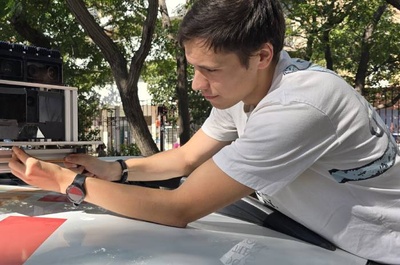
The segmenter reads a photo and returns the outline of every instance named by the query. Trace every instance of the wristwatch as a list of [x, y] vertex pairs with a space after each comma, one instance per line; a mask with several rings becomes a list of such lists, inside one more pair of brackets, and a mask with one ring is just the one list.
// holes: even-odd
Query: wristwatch
[[75, 205], [73, 206], [78, 206], [84, 199], [86, 195], [86, 191], [84, 186], [87, 176], [82, 174], [77, 174], [72, 184], [67, 187], [66, 192], [67, 198]]
[[128, 175], [129, 169], [128, 171], [127, 165], [125, 161], [121, 159], [119, 159], [115, 161], [118, 162], [120, 164], [122, 171], [120, 180], [114, 181], [113, 182], [121, 183], [125, 183], [127, 181]]

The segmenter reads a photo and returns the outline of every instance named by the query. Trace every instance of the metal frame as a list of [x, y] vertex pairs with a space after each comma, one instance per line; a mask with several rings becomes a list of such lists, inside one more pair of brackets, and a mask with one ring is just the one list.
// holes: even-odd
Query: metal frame
[[48, 84], [24, 82], [18, 81], [4, 80], [0, 79], [0, 84], [12, 86], [17, 86], [34, 87], [44, 91], [50, 89], [58, 89], [64, 91], [65, 115], [65, 141], [54, 141], [44, 140], [26, 141], [4, 142], [0, 142], [0, 173], [6, 173], [10, 171], [7, 164], [11, 156], [11, 147], [16, 146], [24, 148], [28, 154], [32, 155], [40, 159], [50, 161], [50, 162], [61, 163], [64, 156], [70, 153], [76, 152], [84, 146], [101, 144], [101, 141], [78, 141], [78, 87], [72, 87]]

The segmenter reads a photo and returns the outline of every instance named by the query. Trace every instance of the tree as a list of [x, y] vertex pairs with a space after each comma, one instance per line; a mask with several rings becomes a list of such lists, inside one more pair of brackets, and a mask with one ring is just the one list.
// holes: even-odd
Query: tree
[[399, 10], [400, 10], [400, 0], [386, 0], [386, 2], [394, 7]]
[[[399, 45], [395, 45], [396, 41], [400, 36], [400, 25], [393, 22], [393, 9], [387, 8], [387, 3], [397, 5], [400, 1], [386, 1], [374, 0], [367, 3], [363, 1], [346, 1], [332, 0], [327, 2], [319, 0], [293, 1], [281, 0], [287, 12], [288, 22], [288, 32], [292, 34], [289, 43], [298, 45], [294, 50], [293, 54], [300, 57], [306, 58], [323, 65], [338, 72], [359, 90], [366, 97], [378, 89], [383, 89], [381, 80], [385, 80], [394, 85], [394, 76], [399, 73], [400, 52]], [[300, 37], [305, 40], [299, 42]]]
[[181, 130], [180, 135], [180, 142], [182, 145], [187, 142], [190, 138], [190, 123], [189, 110], [188, 93], [187, 70], [187, 63], [183, 49], [179, 47], [179, 45], [176, 39], [168, 12], [165, 0], [159, 0], [160, 6], [161, 15], [162, 23], [162, 28], [166, 33], [167, 38], [171, 43], [174, 49], [175, 58], [177, 67], [176, 66], [177, 79], [175, 93], [176, 91], [177, 98], [180, 126]]
[[18, 1], [6, 0], [0, 0], [0, 5], [4, 7], [0, 12], [0, 39], [4, 41], [8, 41], [12, 43], [18, 43], [59, 50], [63, 56], [63, 81], [65, 85], [78, 87], [79, 98], [78, 103], [79, 127], [79, 140], [97, 140], [96, 132], [89, 129], [88, 125], [93, 120], [87, 113], [94, 113], [98, 106], [96, 105], [98, 96], [92, 89], [94, 84], [101, 86], [112, 81], [110, 72], [107, 65], [102, 62], [102, 56], [91, 42], [88, 42], [86, 36], [70, 14], [65, 5], [64, 1], [49, 1], [45, 0], [31, 1], [22, 0]]
[[176, 35], [182, 14], [191, 3], [191, 1], [187, 1], [185, 5], [181, 7], [178, 17], [171, 18], [166, 7], [164, 0], [160, 0], [160, 11], [162, 14], [161, 18], [158, 22], [156, 29], [153, 47], [148, 60], [146, 61], [142, 75], [143, 78], [149, 86], [149, 91], [152, 95], [154, 104], [164, 106], [167, 110], [167, 119], [170, 124], [175, 125], [180, 125], [180, 143], [184, 144], [205, 120], [211, 109], [211, 104], [202, 97], [201, 94], [190, 89], [191, 85], [190, 76], [193, 76], [193, 69], [188, 66], [184, 54], [184, 50], [177, 44]]
[[131, 60], [129, 70], [127, 68], [127, 61], [117, 45], [106, 33], [102, 27], [101, 28], [94, 18], [89, 12], [82, 0], [66, 0], [67, 5], [70, 10], [75, 16], [90, 38], [94, 41], [101, 51], [105, 59], [110, 65], [118, 90], [119, 90], [124, 111], [127, 118], [133, 129], [133, 136], [143, 156], [147, 156], [157, 152], [158, 150], [147, 127], [138, 97], [138, 88], [137, 84], [139, 80], [141, 69], [149, 51], [156, 21], [158, 8], [158, 4], [157, 0], [148, 0], [148, 13], [144, 22], [140, 45], [139, 49], [134, 54]]
[[[189, 140], [192, 134], [204, 121], [211, 109], [211, 105], [198, 93], [190, 89], [191, 84], [189, 76], [193, 75], [192, 69], [187, 64], [183, 49], [177, 44], [176, 35], [180, 21], [181, 16], [171, 19], [166, 6], [165, 0], [159, 0], [160, 5], [161, 19], [157, 24], [153, 48], [150, 55], [150, 59], [146, 62], [143, 74], [143, 78], [149, 85], [149, 90], [153, 97], [153, 103], [163, 105], [168, 111], [167, 115], [168, 121], [174, 125], [179, 123], [180, 129], [180, 143], [183, 144]], [[182, 8], [181, 13], [185, 12], [185, 9], [191, 4], [189, 0]]]
[[363, 34], [361, 41], [360, 56], [358, 67], [355, 78], [355, 89], [363, 95], [366, 91], [364, 90], [368, 69], [368, 65], [370, 58], [371, 45], [374, 43], [372, 38], [375, 30], [382, 16], [387, 8], [387, 3], [383, 3], [378, 7], [374, 13], [371, 21], [365, 26]]
[[[87, 8], [82, 0], [74, 0], [66, 1], [67, 9], [64, 1], [54, 1], [40, 0], [36, 1], [22, 0], [18, 1], [2, 0], [7, 8], [4, 12], [7, 16], [3, 21], [2, 28], [7, 28], [8, 39], [17, 42], [23, 42], [43, 47], [61, 48], [64, 55], [66, 83], [80, 88], [80, 92], [85, 91], [91, 91], [94, 85], [100, 86], [111, 82], [115, 79], [128, 121], [132, 124], [134, 137], [143, 155], [149, 155], [158, 151], [145, 122], [137, 94], [137, 84], [143, 64], [151, 45], [151, 40], [157, 15], [158, 6], [157, 1], [134, 1], [134, 3], [122, 0], [86, 1], [91, 8]], [[75, 22], [74, 18], [68, 11], [68, 7], [75, 16], [81, 25]], [[127, 56], [132, 56], [128, 70]], [[23, 31], [18, 29], [22, 24], [27, 26]], [[89, 99], [91, 94], [87, 93]], [[105, 19], [104, 23], [101, 18]]]
[[[49, 1], [45, 0], [0, 0], [4, 9], [0, 10], [0, 35], [3, 40], [59, 49], [64, 56], [64, 84], [79, 87], [80, 101], [80, 114], [93, 113], [83, 108], [95, 101], [96, 95], [92, 92], [93, 86], [102, 86], [116, 82], [128, 120], [134, 126], [134, 136], [139, 147], [145, 156], [158, 151], [147, 129], [137, 96], [137, 82], [144, 63], [143, 77], [149, 84], [154, 96], [154, 103], [168, 105], [173, 110], [179, 111], [181, 126], [185, 135], [181, 135], [181, 141], [187, 139], [188, 124], [202, 124], [211, 107], [207, 101], [189, 88], [190, 84], [191, 69], [187, 67], [183, 52], [177, 45], [174, 38], [179, 20], [170, 19], [165, 7], [165, 1], [161, 0], [160, 10], [162, 15], [157, 25], [157, 1], [87, 0]], [[281, 0], [287, 11], [288, 25], [288, 44], [293, 44], [292, 56], [304, 58], [326, 66], [338, 72], [352, 84], [360, 84], [360, 90], [367, 97], [380, 89], [384, 89], [381, 80], [387, 80], [389, 87], [397, 87], [399, 82], [395, 78], [400, 68], [400, 46], [398, 42], [400, 35], [399, 25], [391, 20], [393, 8], [399, 9], [400, 0], [343, 1], [335, 0], [326, 1], [318, 0]], [[151, 45], [153, 39], [153, 45], [150, 56], [146, 57]], [[88, 125], [83, 123], [80, 127], [82, 131]], [[383, 8], [387, 3], [391, 8]], [[155, 38], [151, 39], [155, 29]]]

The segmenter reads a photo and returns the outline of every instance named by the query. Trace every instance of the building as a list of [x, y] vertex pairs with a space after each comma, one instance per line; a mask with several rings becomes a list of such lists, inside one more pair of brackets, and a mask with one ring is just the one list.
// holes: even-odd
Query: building
[[[109, 155], [121, 154], [124, 155], [127, 148], [135, 144], [135, 139], [133, 138], [132, 129], [128, 122], [122, 107], [118, 90], [115, 86], [111, 86], [106, 89], [98, 90], [102, 98], [102, 103], [105, 107], [100, 110], [99, 115], [93, 122], [92, 129], [99, 131], [99, 135], [101, 140], [106, 146], [107, 151]], [[152, 104], [152, 99], [147, 90], [147, 84], [142, 81], [138, 82], [138, 91], [141, 107], [149, 130], [152, 136], [153, 140], [157, 145], [160, 150], [169, 150], [179, 145], [179, 128], [166, 123], [165, 114], [162, 107]]]

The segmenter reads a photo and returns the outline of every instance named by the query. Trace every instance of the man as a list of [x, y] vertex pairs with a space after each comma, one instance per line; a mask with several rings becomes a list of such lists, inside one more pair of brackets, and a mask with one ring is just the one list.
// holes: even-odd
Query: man
[[[280, 211], [323, 236], [345, 250], [368, 259], [393, 264], [400, 263], [400, 175], [398, 150], [386, 127], [369, 104], [343, 80], [332, 72], [304, 61], [290, 58], [283, 48], [285, 24], [280, 4], [274, 0], [202, 0], [195, 3], [182, 22], [178, 39], [183, 46], [188, 61], [194, 68], [193, 89], [200, 92], [215, 107], [203, 126], [184, 146], [145, 158], [109, 163], [84, 155], [70, 155], [65, 159], [67, 167], [78, 165], [96, 176], [78, 179], [85, 184], [87, 201], [126, 216], [183, 228], [189, 223], [256, 191], [263, 199]], [[64, 193], [76, 176], [75, 171], [31, 158], [21, 150], [13, 148], [13, 157], [9, 164], [13, 174], [30, 184], [49, 190]], [[122, 173], [123, 180], [142, 181], [161, 180], [183, 175], [188, 176], [187, 180], [176, 190], [152, 189], [110, 182], [121, 180], [121, 166], [128, 169]]]

